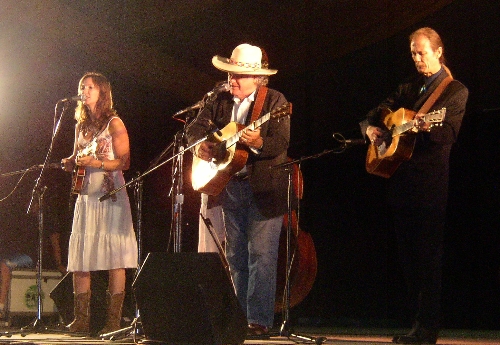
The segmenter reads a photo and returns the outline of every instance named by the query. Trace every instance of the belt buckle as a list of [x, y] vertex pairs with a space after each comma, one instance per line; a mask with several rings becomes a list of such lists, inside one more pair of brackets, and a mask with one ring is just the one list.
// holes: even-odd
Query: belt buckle
[[237, 173], [233, 175], [233, 178], [237, 181], [243, 181], [247, 179], [248, 179], [248, 173], [244, 172], [246, 173], [239, 174]]

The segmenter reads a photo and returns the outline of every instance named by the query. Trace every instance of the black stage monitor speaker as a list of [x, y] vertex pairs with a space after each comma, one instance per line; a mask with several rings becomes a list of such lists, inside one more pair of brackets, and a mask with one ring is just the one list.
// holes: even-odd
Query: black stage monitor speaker
[[133, 284], [133, 289], [140, 314], [144, 334], [147, 340], [159, 341], [169, 344], [178, 344], [189, 345], [200, 344], [204, 345], [241, 344], [245, 341], [247, 326], [246, 318], [236, 296], [230, 279], [217, 253], [185, 253], [148, 253], [138, 274]]

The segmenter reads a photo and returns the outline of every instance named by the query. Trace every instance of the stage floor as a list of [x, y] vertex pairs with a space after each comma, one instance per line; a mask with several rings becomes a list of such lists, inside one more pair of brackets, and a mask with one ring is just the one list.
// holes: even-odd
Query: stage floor
[[[363, 345], [374, 344], [380, 345], [391, 344], [392, 335], [405, 333], [409, 330], [401, 329], [351, 328], [322, 327], [297, 327], [295, 331], [290, 333], [290, 337], [285, 337], [276, 335], [264, 340], [245, 340], [244, 344], [252, 345], [313, 344]], [[22, 334], [18, 333], [19, 328], [11, 327], [0, 327], [1, 334], [0, 339], [0, 344], [22, 344], [45, 345], [80, 344], [84, 345], [107, 344], [123, 345], [128, 344], [165, 344], [160, 340], [151, 340], [138, 336], [134, 337], [122, 335], [120, 339], [103, 339], [74, 336], [55, 331], [42, 329], [38, 332], [26, 332]], [[500, 331], [443, 330], [438, 341], [442, 345], [500, 345]]]

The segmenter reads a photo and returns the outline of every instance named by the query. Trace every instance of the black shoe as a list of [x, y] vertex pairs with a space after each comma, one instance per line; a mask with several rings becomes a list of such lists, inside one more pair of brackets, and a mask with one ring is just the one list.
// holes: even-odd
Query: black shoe
[[438, 330], [430, 330], [423, 328], [418, 328], [416, 329], [412, 329], [412, 331], [406, 335], [395, 336], [392, 340], [393, 343], [402, 344], [436, 344], [438, 336]]
[[246, 339], [268, 339], [270, 338], [269, 329], [268, 327], [256, 324], [249, 324], [247, 330], [247, 335]]

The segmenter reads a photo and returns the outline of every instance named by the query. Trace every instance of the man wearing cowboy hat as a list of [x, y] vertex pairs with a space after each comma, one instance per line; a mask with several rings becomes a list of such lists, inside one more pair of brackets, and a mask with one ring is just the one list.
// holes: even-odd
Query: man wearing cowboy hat
[[[249, 335], [266, 336], [273, 325], [278, 251], [283, 216], [287, 211], [287, 174], [285, 170], [272, 167], [286, 161], [290, 135], [290, 120], [288, 116], [277, 119], [271, 118], [254, 130], [246, 130], [240, 137], [236, 147], [248, 151], [248, 157], [245, 167], [231, 178], [218, 197], [222, 206], [226, 231], [226, 254], [238, 299], [247, 317]], [[284, 95], [277, 91], [266, 87], [270, 75], [276, 74], [277, 70], [269, 69], [266, 55], [261, 48], [247, 44], [241, 44], [234, 49], [230, 58], [214, 56], [211, 63], [218, 69], [228, 73], [229, 92], [220, 92], [214, 102], [206, 104], [188, 130], [188, 142], [194, 143], [216, 127], [222, 129], [232, 121], [248, 126], [251, 122], [252, 116], [258, 118], [287, 103]], [[195, 147], [194, 154], [202, 160], [211, 161], [215, 155], [213, 142], [205, 141]], [[259, 109], [258, 103], [262, 103], [262, 109], [254, 115], [254, 108]]]

